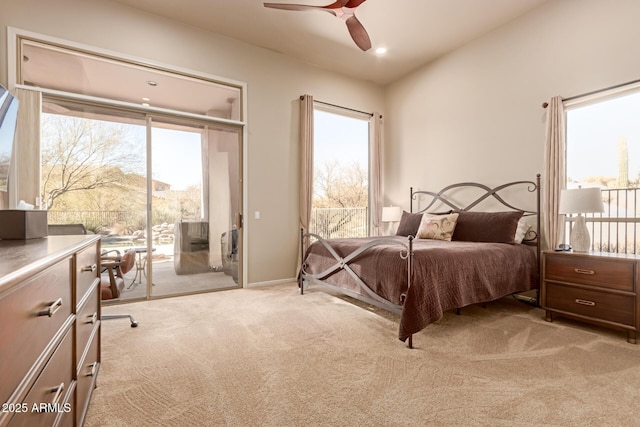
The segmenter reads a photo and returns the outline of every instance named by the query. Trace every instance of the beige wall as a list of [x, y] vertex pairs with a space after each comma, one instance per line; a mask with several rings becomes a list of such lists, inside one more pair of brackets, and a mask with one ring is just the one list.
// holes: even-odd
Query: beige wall
[[[7, 26], [39, 33], [197, 71], [246, 82], [248, 89], [248, 201], [245, 232], [248, 238], [245, 260], [248, 264], [248, 284], [293, 278], [295, 272], [298, 232], [298, 97], [307, 92], [320, 100], [366, 111], [383, 111], [383, 91], [380, 87], [319, 70], [271, 51], [255, 47], [152, 15], [106, 0], [1, 0], [0, 5], [0, 82], [7, 85], [7, 68], [5, 62], [7, 51]], [[256, 210], [261, 212], [261, 220], [252, 219]]]
[[627, 82], [640, 78], [640, 57], [637, 46], [640, 35], [640, 0], [552, 0], [533, 11], [398, 81], [387, 87], [385, 112], [386, 134], [385, 185], [387, 202], [408, 208], [408, 190], [410, 186], [426, 189], [437, 189], [450, 183], [468, 180], [496, 184], [512, 180], [533, 179], [538, 172], [542, 172], [545, 131], [545, 111], [540, 105], [554, 95], [569, 97]]

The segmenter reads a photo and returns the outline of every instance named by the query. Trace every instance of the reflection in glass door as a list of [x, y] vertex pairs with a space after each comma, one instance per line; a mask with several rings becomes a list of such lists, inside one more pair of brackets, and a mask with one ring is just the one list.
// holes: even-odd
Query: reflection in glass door
[[154, 117], [151, 129], [151, 234], [150, 245], [144, 258], [151, 269], [145, 274], [153, 279], [147, 286], [151, 296], [162, 296], [236, 287], [239, 282], [238, 273], [239, 254], [237, 214], [239, 210], [239, 132], [220, 129], [211, 129], [204, 125]]

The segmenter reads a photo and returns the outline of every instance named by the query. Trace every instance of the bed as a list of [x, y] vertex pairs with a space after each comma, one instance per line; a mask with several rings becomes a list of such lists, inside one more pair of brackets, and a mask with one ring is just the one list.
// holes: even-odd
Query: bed
[[[302, 258], [298, 284], [302, 293], [312, 284], [318, 284], [401, 315], [398, 338], [412, 347], [414, 334], [441, 318], [445, 311], [463, 308], [470, 305], [489, 302], [510, 295], [538, 289], [540, 274], [540, 244], [539, 240], [540, 220], [540, 175], [535, 180], [510, 182], [493, 188], [479, 183], [462, 183], [450, 185], [437, 192], [411, 190], [409, 212], [404, 211], [396, 235], [380, 237], [325, 239], [315, 234], [301, 231]], [[505, 195], [511, 198], [522, 200], [524, 194], [533, 199], [534, 208], [522, 209], [507, 201]], [[535, 305], [537, 297], [523, 297]], [[471, 199], [464, 195], [465, 191], [474, 193]], [[413, 209], [418, 202], [426, 207]], [[490, 201], [493, 210], [485, 210]]]

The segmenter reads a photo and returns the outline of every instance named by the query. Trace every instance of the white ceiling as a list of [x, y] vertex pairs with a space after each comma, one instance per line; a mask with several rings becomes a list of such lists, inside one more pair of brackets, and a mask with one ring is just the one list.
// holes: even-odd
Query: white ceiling
[[[120, 3], [281, 53], [322, 68], [382, 84], [390, 83], [415, 69], [525, 13], [548, 0], [367, 0], [357, 8], [355, 15], [365, 27], [372, 41], [372, 49], [362, 52], [351, 40], [344, 21], [322, 11], [290, 11], [264, 8], [262, 0], [114, 0]], [[334, 0], [280, 0], [281, 3], [292, 3], [321, 6], [330, 4]], [[389, 50], [385, 56], [377, 56], [374, 51], [377, 47], [385, 47]]]
[[[111, 0], [276, 51], [322, 68], [382, 84], [390, 83], [417, 68], [549, 0], [366, 0], [356, 11], [356, 15], [368, 31], [373, 48], [364, 52], [357, 47], [350, 37], [344, 21], [322, 11], [291, 11], [265, 8], [260, 0]], [[238, 89], [185, 77], [54, 47], [30, 41], [23, 48], [22, 79], [28, 84], [36, 86], [136, 103], [146, 102], [152, 106], [240, 120]], [[293, 0], [310, 5], [326, 5], [332, 0]], [[384, 46], [389, 52], [383, 57], [374, 54], [375, 48]], [[159, 83], [155, 88], [146, 83], [151, 80]]]

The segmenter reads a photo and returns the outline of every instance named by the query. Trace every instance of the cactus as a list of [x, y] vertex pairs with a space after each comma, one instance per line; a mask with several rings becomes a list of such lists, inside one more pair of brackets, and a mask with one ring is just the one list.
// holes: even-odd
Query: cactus
[[622, 136], [618, 138], [618, 183], [617, 181], [618, 188], [629, 188], [628, 165], [628, 157], [627, 142], [626, 137]]

